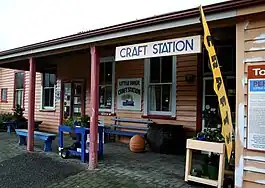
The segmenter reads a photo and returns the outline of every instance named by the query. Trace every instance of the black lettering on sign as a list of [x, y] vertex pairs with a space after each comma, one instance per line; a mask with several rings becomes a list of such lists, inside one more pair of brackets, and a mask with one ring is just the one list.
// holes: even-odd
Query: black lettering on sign
[[215, 55], [211, 57], [214, 70], [216, 68], [218, 68], [219, 64], [218, 65], [218, 60], [216, 55]]
[[225, 136], [225, 138], [228, 145], [231, 141], [231, 133], [229, 131], [228, 135]]
[[213, 41], [211, 36], [209, 35], [205, 38], [207, 39], [207, 43], [209, 47], [213, 46]]
[[226, 110], [226, 115], [223, 121], [224, 123], [224, 125], [229, 124], [229, 120], [228, 113]]
[[226, 100], [225, 96], [222, 96], [220, 99], [220, 104], [223, 106], [227, 105], [226, 104]]
[[222, 82], [222, 81], [221, 77], [217, 77], [216, 80], [218, 91], [220, 89]]

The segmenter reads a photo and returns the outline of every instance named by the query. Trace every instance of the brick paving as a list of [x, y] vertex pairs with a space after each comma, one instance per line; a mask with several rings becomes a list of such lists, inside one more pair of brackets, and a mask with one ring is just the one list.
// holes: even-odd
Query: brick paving
[[[59, 188], [63, 187], [90, 188], [104, 187], [125, 188], [160, 188], [164, 187], [168, 188], [172, 187], [177, 188], [183, 188], [204, 187], [206, 186], [189, 185], [184, 182], [185, 158], [184, 156], [174, 155], [167, 155], [149, 152], [141, 153], [131, 153], [127, 145], [118, 143], [106, 143], [104, 146], [104, 159], [100, 160], [98, 169], [91, 171], [87, 170], [87, 164], [83, 164], [80, 160], [72, 158], [70, 159], [63, 159], [59, 157], [57, 150], [58, 147], [56, 139], [53, 144], [53, 152], [47, 153], [42, 152], [42, 142], [35, 140], [35, 150], [34, 155], [38, 155], [41, 157], [32, 156], [32, 154], [27, 154], [25, 146], [18, 146], [18, 139], [13, 132], [10, 136], [4, 132], [0, 132], [0, 181], [5, 188], [14, 187], [14, 182], [16, 179], [12, 171], [21, 171], [19, 178], [22, 180], [18, 181], [17, 187], [42, 187]], [[23, 165], [27, 159], [36, 162], [27, 162], [28, 167], [32, 172], [31, 176], [24, 174], [29, 172], [25, 164], [24, 166], [18, 161], [24, 161]], [[6, 169], [4, 164], [12, 164], [12, 169]], [[46, 174], [50, 167], [52, 169], [50, 177]], [[39, 173], [40, 169], [43, 170], [43, 176], [36, 175]], [[64, 168], [63, 170], [56, 172], [57, 168]], [[38, 168], [29, 165], [38, 165], [42, 168]], [[66, 143], [71, 143], [71, 139], [67, 139]], [[57, 162], [59, 166], [54, 167], [55, 163], [53, 162]], [[53, 168], [48, 164], [53, 164]], [[7, 182], [12, 182], [9, 186]], [[55, 161], [49, 163], [46, 161]], [[69, 170], [69, 173], [64, 172]], [[43, 182], [45, 178], [45, 184]], [[6, 174], [7, 172], [11, 174]]]

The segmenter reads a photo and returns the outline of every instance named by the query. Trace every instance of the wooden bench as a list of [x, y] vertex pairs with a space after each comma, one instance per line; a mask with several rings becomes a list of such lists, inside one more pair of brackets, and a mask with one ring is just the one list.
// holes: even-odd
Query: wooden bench
[[[106, 135], [111, 136], [109, 135], [126, 136], [131, 137], [135, 135], [139, 135], [143, 137], [144, 137], [147, 132], [148, 128], [148, 125], [154, 123], [150, 120], [133, 119], [119, 118], [117, 117], [112, 119], [114, 122], [113, 124], [107, 125], [106, 124], [105, 129], [104, 131]], [[119, 123], [130, 123], [139, 124], [143, 124], [147, 125], [145, 127], [135, 126], [130, 126], [122, 125]], [[115, 141], [115, 136], [114, 139]]]
[[[56, 134], [48, 133], [44, 132], [34, 131], [34, 138], [38, 139], [43, 140], [45, 141], [44, 146], [44, 152], [48, 152], [52, 151], [52, 140], [53, 140], [56, 138]], [[28, 135], [28, 130], [24, 129], [15, 129], [17, 135], [19, 135], [19, 145], [26, 145], [26, 139]]]

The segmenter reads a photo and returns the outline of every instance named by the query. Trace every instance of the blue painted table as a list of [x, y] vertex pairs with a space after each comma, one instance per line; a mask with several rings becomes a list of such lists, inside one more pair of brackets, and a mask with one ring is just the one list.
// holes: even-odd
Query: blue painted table
[[[90, 129], [76, 126], [75, 127], [71, 127], [64, 125], [59, 125], [58, 132], [59, 130], [59, 140], [58, 138], [59, 146], [59, 151], [61, 151], [64, 147], [63, 139], [64, 133], [64, 132], [68, 133], [72, 133], [79, 134], [81, 138], [78, 139], [78, 140], [81, 144], [81, 150], [79, 151], [69, 149], [68, 151], [70, 155], [81, 156], [81, 160], [85, 163], [88, 160], [89, 156], [89, 152], [86, 147], [87, 136], [90, 132]], [[103, 157], [103, 132], [104, 127], [102, 126], [98, 126], [99, 140], [98, 138], [99, 142], [98, 147], [99, 145], [98, 152], [98, 157]]]

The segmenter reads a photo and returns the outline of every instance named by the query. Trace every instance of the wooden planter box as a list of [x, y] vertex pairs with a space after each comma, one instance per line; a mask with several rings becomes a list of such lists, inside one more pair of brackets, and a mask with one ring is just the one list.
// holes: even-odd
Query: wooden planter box
[[[185, 181], [191, 181], [195, 182], [209, 185], [214, 186], [221, 188], [223, 184], [224, 175], [225, 161], [225, 144], [223, 143], [219, 143], [203, 141], [195, 140], [191, 139], [187, 139], [186, 148], [186, 162], [185, 177]], [[218, 180], [214, 180], [203, 178], [197, 177], [190, 175], [192, 160], [192, 150], [206, 151], [208, 152], [219, 153], [220, 155], [219, 165], [218, 176]]]

